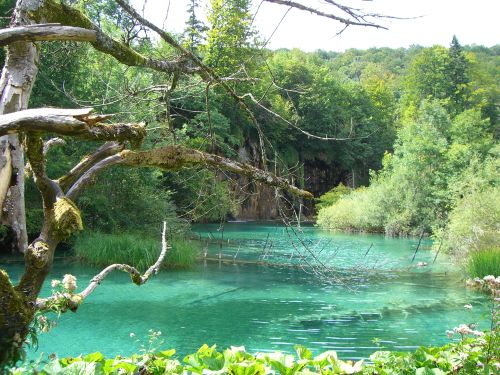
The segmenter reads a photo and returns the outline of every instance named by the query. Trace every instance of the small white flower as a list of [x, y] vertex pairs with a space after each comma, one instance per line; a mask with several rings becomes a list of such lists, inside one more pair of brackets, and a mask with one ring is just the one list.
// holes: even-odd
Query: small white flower
[[471, 304], [467, 304], [463, 306], [465, 307], [463, 308], [470, 310], [472, 309], [472, 305]]
[[460, 354], [459, 352], [459, 356], [461, 360], [465, 360], [467, 359], [469, 355], [466, 353], [461, 352]]
[[76, 279], [77, 278], [70, 274], [65, 274], [62, 281], [64, 288], [70, 293], [76, 290], [77, 286]]
[[488, 275], [484, 277], [483, 280], [487, 282], [495, 282], [495, 276], [491, 275]]
[[457, 327], [454, 328], [454, 332], [458, 333], [462, 335], [466, 335], [472, 333], [472, 329], [468, 326], [464, 324], [462, 324]]
[[448, 338], [452, 338], [454, 336], [454, 332], [450, 330], [447, 330], [446, 333], [448, 337]]
[[484, 332], [480, 331], [477, 331], [475, 330], [471, 332], [474, 336], [479, 337], [480, 337], [484, 336]]
[[59, 280], [52, 280], [51, 283], [51, 287], [54, 288], [55, 288], [60, 285], [61, 281]]

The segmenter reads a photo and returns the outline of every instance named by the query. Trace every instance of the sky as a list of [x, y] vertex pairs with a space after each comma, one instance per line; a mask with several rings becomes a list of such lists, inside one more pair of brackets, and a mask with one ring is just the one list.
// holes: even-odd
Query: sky
[[[401, 17], [416, 17], [411, 19], [397, 20], [384, 20], [380, 22], [390, 30], [378, 30], [373, 28], [351, 26], [339, 35], [342, 25], [332, 20], [294, 9], [290, 10], [271, 39], [267, 47], [272, 49], [285, 48], [298, 48], [308, 52], [319, 49], [331, 51], [343, 51], [350, 48], [365, 49], [373, 47], [407, 47], [415, 44], [426, 46], [437, 44], [448, 46], [454, 34], [462, 45], [473, 44], [484, 45], [489, 47], [500, 43], [500, 0], [375, 0], [371, 1], [355, 0], [343, 0], [343, 4], [359, 7], [382, 14]], [[183, 30], [187, 16], [185, 10], [187, 6], [187, 0], [147, 0], [144, 15], [168, 31], [179, 32]], [[255, 19], [255, 26], [264, 40], [268, 40], [289, 7], [263, 2]], [[295, 0], [305, 4], [325, 9], [321, 0]], [[142, 9], [143, 0], [133, 0], [137, 10]], [[202, 0], [201, 13], [206, 10], [208, 0]], [[254, 0], [254, 11], [261, 1]]]

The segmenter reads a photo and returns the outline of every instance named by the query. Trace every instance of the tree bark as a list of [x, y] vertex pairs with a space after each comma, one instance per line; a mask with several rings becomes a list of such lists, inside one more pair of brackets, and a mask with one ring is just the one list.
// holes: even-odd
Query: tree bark
[[[13, 134], [0, 137], [0, 152], [1, 156], [0, 167], [0, 195], [1, 223], [9, 227], [15, 232], [16, 242], [11, 250], [25, 251], [27, 247], [27, 240], [24, 199], [24, 161], [23, 148], [18, 136]], [[0, 114], [6, 114], [27, 109], [30, 95], [37, 73], [38, 53], [35, 46], [31, 43], [21, 42], [16, 42], [8, 46], [6, 62], [0, 81]]]

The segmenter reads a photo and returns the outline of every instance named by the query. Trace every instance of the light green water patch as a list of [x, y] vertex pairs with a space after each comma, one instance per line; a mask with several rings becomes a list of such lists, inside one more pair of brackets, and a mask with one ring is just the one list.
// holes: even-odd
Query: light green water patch
[[[346, 358], [361, 358], [378, 349], [411, 350], [420, 345], [441, 345], [448, 342], [445, 331], [462, 323], [478, 323], [481, 330], [489, 327], [486, 297], [464, 288], [459, 273], [443, 271], [449, 268], [444, 257], [431, 266], [420, 269], [408, 267], [418, 239], [389, 239], [382, 236], [338, 236], [306, 228], [313, 241], [322, 236], [331, 236], [338, 246], [341, 238], [345, 238], [342, 258], [348, 267], [337, 272], [351, 283], [349, 288], [316, 277], [298, 269], [270, 267], [247, 264], [202, 263], [190, 270], [161, 272], [140, 288], [132, 284], [127, 274], [112, 273], [81, 307], [76, 314], [66, 313], [59, 319], [58, 326], [47, 334], [41, 334], [39, 351], [30, 355], [57, 352], [61, 357], [100, 351], [109, 357], [119, 354], [128, 355], [139, 350], [140, 344], [135, 340], [146, 336], [149, 329], [160, 330], [165, 341], [163, 347], [176, 348], [181, 355], [195, 351], [203, 342], [220, 346], [243, 345], [251, 352], [276, 350], [293, 351], [293, 345], [300, 344], [310, 347], [315, 353], [326, 350], [337, 350]], [[396, 268], [406, 271], [387, 271], [386, 263], [374, 273], [354, 272], [352, 265], [358, 264], [364, 255], [348, 257], [348, 249], [365, 252], [372, 242], [375, 260], [385, 253], [402, 253], [388, 257], [401, 259]], [[227, 226], [224, 236], [238, 242], [241, 252], [244, 244], [255, 241], [254, 248], [259, 252], [271, 226], [249, 225], [247, 231], [239, 224]], [[75, 274], [81, 289], [100, 269], [58, 262], [49, 278], [60, 278], [67, 273]], [[16, 278], [23, 271], [20, 264], [1, 265]], [[426, 249], [418, 253], [415, 261], [432, 260], [433, 254]], [[45, 285], [43, 295], [50, 294], [50, 285]], [[463, 308], [469, 302], [475, 307], [470, 311]], [[283, 251], [291, 251], [282, 240]], [[253, 253], [244, 246], [249, 257]]]
[[[447, 272], [453, 270], [449, 257], [442, 253], [437, 255], [431, 250], [432, 241], [428, 239], [410, 238], [395, 238], [374, 234], [348, 234], [323, 230], [312, 226], [304, 226], [300, 229], [288, 228], [278, 224], [271, 223], [265, 224], [264, 223], [227, 223], [222, 226], [217, 224], [195, 225], [193, 229], [204, 244], [207, 256], [213, 258], [229, 259], [272, 263], [315, 264], [320, 263], [333, 268], [355, 271], [373, 271], [390, 270]], [[426, 267], [417, 267], [419, 263], [425, 263]]]

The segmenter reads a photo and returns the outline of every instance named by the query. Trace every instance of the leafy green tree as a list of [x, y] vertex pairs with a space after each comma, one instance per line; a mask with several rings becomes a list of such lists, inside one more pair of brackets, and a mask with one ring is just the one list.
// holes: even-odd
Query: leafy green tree
[[435, 46], [430, 48], [426, 48], [416, 55], [409, 66], [404, 79], [403, 88], [404, 93], [401, 100], [402, 109], [404, 118], [412, 118], [416, 116], [421, 102], [425, 99], [434, 99], [445, 100], [448, 96], [450, 83], [447, 73], [450, 57], [447, 49], [441, 46]]
[[207, 43], [205, 53], [205, 62], [223, 76], [234, 74], [240, 69], [242, 63], [249, 57], [251, 52], [249, 48], [253, 46], [253, 42], [251, 39], [254, 35], [251, 25], [252, 19], [250, 11], [251, 4], [250, 0], [210, 0], [210, 8], [208, 14], [208, 20], [210, 27], [207, 33]]

